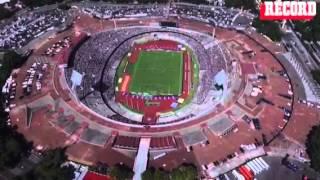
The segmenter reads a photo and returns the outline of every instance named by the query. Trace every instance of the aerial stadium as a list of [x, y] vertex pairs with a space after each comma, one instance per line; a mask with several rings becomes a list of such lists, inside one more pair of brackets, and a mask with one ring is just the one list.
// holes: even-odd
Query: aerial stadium
[[[50, 25], [51, 29], [30, 42], [23, 40], [15, 45], [9, 40], [4, 41], [2, 47], [15, 46], [24, 50], [33, 50], [27, 62], [9, 78], [7, 87], [16, 90], [8, 105], [11, 121], [26, 138], [32, 141], [39, 151], [57, 147], [68, 147], [67, 153], [70, 160], [87, 165], [94, 165], [100, 161], [111, 165], [119, 163], [125, 164], [133, 169], [135, 179], [139, 179], [148, 166], [170, 170], [184, 163], [194, 163], [203, 176], [213, 178], [228, 172], [247, 161], [267, 154], [266, 145], [276, 142], [279, 134], [283, 133], [294, 138], [297, 126], [290, 125], [292, 117], [296, 105], [295, 93], [305, 91], [291, 81], [291, 77], [297, 75], [286, 67], [286, 49], [251, 28], [252, 16], [248, 12], [220, 7], [212, 8], [177, 3], [171, 7], [156, 5], [135, 6], [132, 10], [124, 5], [73, 5], [69, 14], [60, 10], [52, 9], [55, 24]], [[234, 157], [239, 163], [226, 166], [225, 161], [231, 162]], [[309, 125], [295, 121], [302, 128], [308, 129]], [[304, 107], [298, 107], [297, 112], [305, 111]]]
[[[224, 97], [221, 90], [227, 82], [225, 67], [228, 60], [220, 49], [215, 47], [213, 43], [218, 43], [212, 37], [188, 30], [179, 32], [174, 29], [170, 29], [164, 30], [160, 28], [150, 27], [148, 29], [141, 27], [125, 28], [117, 30], [102, 32], [96, 35], [83, 44], [75, 54], [75, 58], [72, 63], [73, 67], [67, 68], [66, 72], [67, 82], [69, 82], [69, 87], [73, 87], [71, 79], [73, 70], [82, 74], [86, 74], [82, 81], [84, 85], [89, 84], [89, 87], [82, 87], [75, 89], [76, 97], [85, 105], [100, 115], [119, 122], [119, 118], [128, 123], [145, 125], [168, 124], [172, 122], [177, 122], [185, 117], [192, 116], [196, 117], [202, 114], [193, 112], [196, 108], [206, 108], [207, 106], [216, 104], [220, 101], [210, 101], [211, 96], [206, 96], [205, 91], [211, 91], [216, 94], [218, 100]], [[112, 34], [127, 32], [132, 30], [117, 48], [108, 54], [109, 49], [103, 50], [97, 53], [94, 49], [99, 48], [91, 45], [96, 43], [96, 39], [102, 39], [106, 37], [112, 37]], [[205, 49], [200, 49], [201, 45], [195, 37], [194, 39], [195, 34], [199, 38], [210, 38], [214, 41], [206, 47], [209, 49], [211, 45], [212, 51], [216, 53], [212, 57], [204, 56], [198, 56], [197, 53], [207, 54]], [[203, 83], [209, 86], [214, 84], [222, 88], [219, 90], [207, 88]], [[97, 60], [97, 56], [102, 56], [107, 54], [107, 58]], [[108, 48], [109, 43], [106, 38], [105, 44], [99, 44]], [[214, 77], [219, 78], [220, 82], [215, 82]], [[82, 52], [82, 48], [91, 49]], [[87, 58], [94, 60], [87, 62]], [[209, 62], [212, 58], [212, 64]], [[99, 66], [100, 63], [104, 64]]]

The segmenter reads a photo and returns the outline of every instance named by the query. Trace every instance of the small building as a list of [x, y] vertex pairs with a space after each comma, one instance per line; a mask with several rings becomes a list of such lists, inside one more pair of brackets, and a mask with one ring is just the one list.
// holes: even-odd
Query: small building
[[237, 126], [235, 122], [227, 117], [222, 117], [222, 118], [214, 120], [208, 125], [209, 129], [217, 136], [222, 136], [226, 135], [235, 129]]
[[208, 140], [205, 134], [200, 130], [193, 130], [195, 131], [188, 132], [184, 134], [182, 134], [182, 138], [185, 145], [186, 146], [191, 146], [205, 143]]

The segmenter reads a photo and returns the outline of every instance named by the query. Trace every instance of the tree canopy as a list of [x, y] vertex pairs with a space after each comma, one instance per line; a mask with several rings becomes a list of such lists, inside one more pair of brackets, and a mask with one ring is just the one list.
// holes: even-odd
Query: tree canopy
[[108, 170], [109, 166], [105, 163], [101, 162], [96, 162], [98, 163], [94, 166], [90, 166], [89, 169], [90, 167], [90, 171], [92, 171], [96, 172], [100, 174], [104, 174], [106, 175], [108, 174]]
[[[317, 15], [310, 21], [296, 21], [294, 22], [295, 28], [297, 31], [301, 33], [303, 39], [309, 41], [320, 41], [320, 8], [317, 8]], [[320, 5], [320, 3], [317, 3], [317, 7], [319, 7]]]
[[311, 161], [311, 167], [317, 171], [320, 172], [320, 126], [314, 126], [307, 136], [306, 147], [307, 148], [306, 151]]
[[[8, 113], [4, 112], [2, 103], [3, 97], [2, 92], [0, 95], [1, 102], [0, 100], [0, 168], [12, 168], [16, 166], [20, 161], [24, 157], [28, 156], [30, 151], [32, 147], [32, 143], [28, 142], [24, 137], [24, 136], [16, 131], [16, 127], [8, 126], [7, 123]], [[1, 63], [0, 70], [0, 86], [2, 87], [13, 69], [18, 67], [24, 62], [24, 58], [13, 51], [5, 51], [0, 53], [0, 65]]]
[[231, 7], [236, 8], [240, 8], [238, 9], [242, 8], [246, 10], [255, 10], [256, 8], [256, 1], [254, 0], [225, 0], [225, 6], [231, 8]]
[[0, 20], [7, 19], [5, 18], [9, 18], [14, 15], [15, 12], [7, 9], [2, 5], [0, 5], [0, 13], [1, 11], [0, 16]]
[[271, 40], [276, 41], [280, 41], [282, 36], [282, 33], [278, 23], [273, 21], [262, 21], [258, 19], [260, 18], [255, 18], [253, 21], [253, 27], [255, 27], [259, 33], [261, 33], [269, 37]]
[[194, 165], [186, 164], [184, 164], [173, 170], [172, 171], [170, 174], [171, 180], [196, 180], [198, 176], [197, 169]]
[[54, 4], [56, 3], [60, 3], [64, 1], [65, 0], [21, 0], [21, 1], [25, 6], [33, 8], [33, 7], [37, 7], [41, 6]]
[[143, 174], [142, 176], [142, 180], [165, 180], [169, 179], [169, 175], [167, 171], [166, 173], [164, 170], [152, 168], [148, 168]]
[[125, 180], [132, 179], [133, 175], [133, 173], [132, 169], [128, 167], [125, 165], [121, 164], [117, 164], [117, 165], [110, 167], [108, 171], [109, 171], [108, 173], [109, 175], [117, 180]]
[[320, 70], [319, 69], [317, 70], [312, 70], [311, 73], [314, 80], [320, 85]]
[[0, 123], [1, 121], [0, 128], [0, 133], [1, 131], [0, 138], [0, 167], [3, 168], [12, 168], [16, 166], [21, 160], [23, 157], [27, 157], [29, 154], [32, 147], [32, 143], [28, 142], [24, 137], [23, 135], [15, 131], [15, 129], [11, 127], [8, 127], [6, 123], [6, 113], [1, 112]]
[[26, 57], [21, 56], [15, 52], [10, 50], [11, 51], [5, 51], [1, 52], [0, 50], [0, 65], [1, 63], [0, 70], [0, 86], [2, 87], [9, 76], [12, 70], [19, 67], [25, 62], [26, 58]]
[[55, 149], [49, 150], [44, 153], [44, 156], [40, 163], [32, 170], [27, 174], [21, 177], [18, 177], [17, 180], [72, 180], [74, 177], [74, 172], [75, 170], [73, 166], [69, 165], [62, 165], [67, 161], [67, 157], [65, 153], [66, 149], [64, 148], [59, 148]]
[[183, 164], [169, 172], [167, 172], [161, 169], [149, 168], [142, 174], [142, 180], [194, 180], [198, 179], [198, 173], [197, 169], [194, 165], [188, 164]]

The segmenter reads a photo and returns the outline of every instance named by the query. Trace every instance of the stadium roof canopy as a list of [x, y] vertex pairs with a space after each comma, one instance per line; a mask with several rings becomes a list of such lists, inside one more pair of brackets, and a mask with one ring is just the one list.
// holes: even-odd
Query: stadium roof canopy
[[186, 146], [190, 146], [202, 143], [208, 140], [207, 139], [207, 138], [203, 132], [199, 130], [194, 130], [196, 131], [189, 132], [183, 135], [182, 137], [183, 141]]
[[227, 132], [232, 129], [235, 125], [234, 121], [226, 117], [222, 117], [222, 118], [215, 120], [210, 124], [209, 123], [209, 128], [215, 135], [220, 136], [224, 135]]
[[215, 76], [214, 79], [215, 83], [220, 84], [218, 85], [222, 85], [226, 84], [227, 80], [227, 75], [225, 71], [223, 70], [219, 71]]
[[106, 134], [94, 129], [86, 129], [81, 136], [81, 139], [86, 141], [87, 142], [97, 145], [104, 146], [106, 142], [110, 136], [110, 134]]

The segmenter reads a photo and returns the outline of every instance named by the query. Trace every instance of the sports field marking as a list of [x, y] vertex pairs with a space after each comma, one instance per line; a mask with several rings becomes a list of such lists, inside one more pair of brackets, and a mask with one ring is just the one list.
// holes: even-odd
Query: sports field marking
[[132, 79], [129, 90], [136, 93], [147, 93], [151, 95], [180, 95], [182, 90], [183, 68], [183, 59], [182, 52], [145, 51], [141, 51], [139, 55], [138, 61], [133, 65], [132, 74]]

